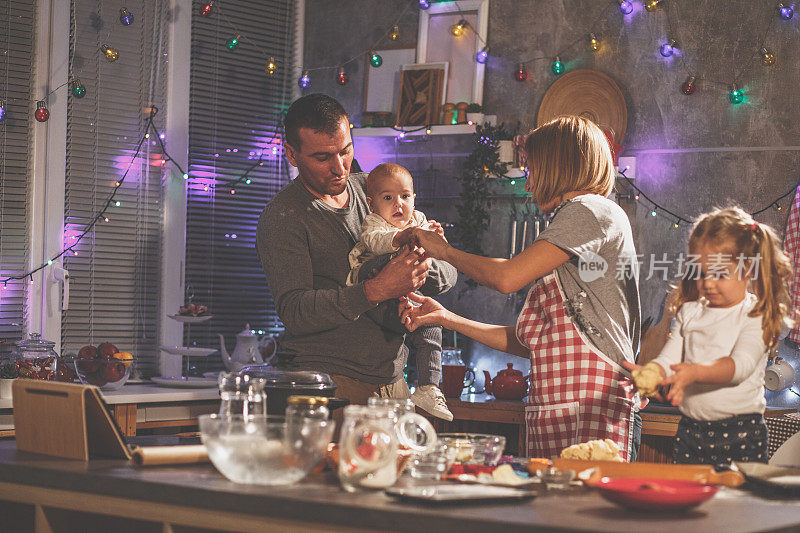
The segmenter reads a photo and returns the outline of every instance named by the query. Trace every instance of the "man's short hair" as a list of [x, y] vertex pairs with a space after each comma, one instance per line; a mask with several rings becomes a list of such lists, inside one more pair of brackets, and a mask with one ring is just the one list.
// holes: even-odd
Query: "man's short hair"
[[343, 117], [349, 121], [349, 117], [343, 106], [335, 99], [325, 94], [319, 93], [314, 93], [303, 96], [292, 103], [283, 120], [285, 136], [285, 142], [296, 149], [300, 149], [299, 128], [310, 128], [316, 133], [334, 134]]

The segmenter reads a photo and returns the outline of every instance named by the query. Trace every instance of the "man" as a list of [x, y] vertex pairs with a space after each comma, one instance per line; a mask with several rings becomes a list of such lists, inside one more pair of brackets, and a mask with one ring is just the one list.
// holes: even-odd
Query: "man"
[[377, 306], [397, 306], [396, 299], [418, 289], [431, 296], [449, 290], [455, 283], [458, 274], [451, 265], [422, 257], [417, 252], [405, 249], [370, 280], [351, 286], [345, 285], [349, 270], [348, 254], [359, 239], [362, 221], [369, 212], [364, 190], [366, 174], [349, 174], [354, 154], [348, 115], [339, 102], [325, 94], [311, 94], [294, 101], [284, 120], [286, 157], [299, 171], [298, 178], [281, 190], [265, 208], [258, 223], [256, 245], [279, 316], [286, 327], [286, 334], [280, 349], [292, 357], [292, 368], [330, 373], [338, 386], [337, 396], [363, 405], [370, 396], [408, 398], [410, 394], [403, 375], [407, 354], [402, 335], [382, 326], [385, 310]]

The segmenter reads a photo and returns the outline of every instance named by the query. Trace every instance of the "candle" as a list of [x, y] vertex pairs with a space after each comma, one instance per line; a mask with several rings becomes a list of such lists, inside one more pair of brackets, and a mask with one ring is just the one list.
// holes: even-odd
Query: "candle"
[[528, 221], [526, 218], [523, 222], [522, 230], [521, 243], [521, 250], [524, 250], [527, 246], [527, 235]]
[[509, 258], [513, 257], [516, 252], [516, 239], [517, 221], [516, 219], [512, 221], [511, 230], [511, 236], [510, 249]]

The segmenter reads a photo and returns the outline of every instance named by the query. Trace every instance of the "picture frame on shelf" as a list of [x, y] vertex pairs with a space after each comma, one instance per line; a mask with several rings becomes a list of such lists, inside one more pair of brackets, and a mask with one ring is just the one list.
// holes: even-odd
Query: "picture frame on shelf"
[[399, 126], [422, 126], [440, 123], [444, 92], [447, 75], [447, 63], [436, 63], [434, 64], [420, 64], [404, 65], [401, 73], [399, 94], [398, 111], [396, 123]]
[[370, 117], [363, 126], [388, 126], [392, 124], [384, 124], [387, 113], [393, 117], [397, 115], [401, 72], [403, 65], [415, 62], [416, 48], [392, 48], [374, 50], [382, 57], [383, 62], [380, 68], [371, 67], [368, 54], [366, 59], [365, 90], [363, 113]]
[[[449, 62], [446, 90], [444, 96], [446, 102], [472, 102], [482, 105], [485, 64], [475, 61], [475, 54], [484, 48], [487, 40], [489, 0], [461, 0], [457, 2], [432, 3], [429, 9], [420, 12], [417, 49], [417, 63]], [[463, 19], [470, 26], [461, 36], [455, 37], [449, 29]]]

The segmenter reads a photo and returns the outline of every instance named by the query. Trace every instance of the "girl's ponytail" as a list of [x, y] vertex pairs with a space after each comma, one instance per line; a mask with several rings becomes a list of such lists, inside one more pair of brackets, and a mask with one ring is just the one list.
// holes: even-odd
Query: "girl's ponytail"
[[753, 233], [755, 257], [750, 259], [757, 262], [757, 270], [752, 281], [752, 287], [758, 299], [756, 304], [749, 316], [762, 316], [763, 340], [770, 349], [777, 344], [781, 330], [784, 325], [791, 326], [791, 302], [787, 288], [787, 283], [792, 274], [792, 267], [782, 248], [781, 242], [771, 227], [752, 222], [750, 229]]

